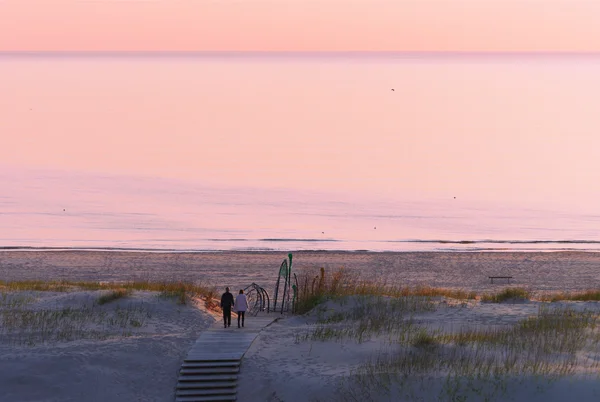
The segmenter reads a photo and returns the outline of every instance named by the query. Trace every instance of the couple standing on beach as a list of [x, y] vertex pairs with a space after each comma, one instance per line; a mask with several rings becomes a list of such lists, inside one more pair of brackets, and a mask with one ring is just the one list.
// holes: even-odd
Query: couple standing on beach
[[[248, 308], [248, 303], [245, 294], [241, 288], [234, 302], [233, 296], [230, 292], [229, 287], [226, 287], [226, 292], [222, 295], [221, 300], [221, 307], [223, 311], [224, 327], [225, 329], [231, 325], [231, 314], [232, 308], [235, 308], [237, 313], [238, 319], [238, 328], [244, 327], [244, 323], [245, 313]], [[241, 320], [241, 327], [240, 326], [240, 318]]]

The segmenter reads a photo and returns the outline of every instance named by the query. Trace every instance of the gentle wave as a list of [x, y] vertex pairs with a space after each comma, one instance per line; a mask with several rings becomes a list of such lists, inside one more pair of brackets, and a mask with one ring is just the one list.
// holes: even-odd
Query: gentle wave
[[600, 244], [600, 241], [594, 240], [490, 240], [492, 239], [484, 240], [422, 240], [419, 239], [415, 240], [389, 240], [386, 242], [401, 243], [427, 243], [450, 244], [480, 244], [484, 243], [503, 244]]
[[180, 253], [184, 252], [195, 253], [218, 252], [279, 252], [296, 250], [318, 252], [322, 251], [343, 252], [554, 252], [565, 251], [600, 252], [600, 241], [594, 240], [521, 240], [512, 239], [496, 240], [444, 240], [420, 239], [404, 240], [348, 241], [340, 239], [288, 238], [261, 238], [257, 239], [245, 238], [240, 239], [230, 238], [220, 239], [197, 239], [198, 244], [184, 246], [183, 242], [180, 247], [165, 247], [148, 245], [140, 246], [112, 246], [108, 244], [104, 246], [70, 246], [50, 245], [46, 246], [22, 245], [10, 245], [0, 246], [0, 250], [5, 251], [104, 251], [127, 252], [167, 252]]
[[206, 241], [217, 242], [340, 242], [343, 240], [331, 239], [322, 239], [300, 238], [274, 238], [252, 239], [247, 238], [243, 239], [233, 238], [228, 239], [206, 239]]

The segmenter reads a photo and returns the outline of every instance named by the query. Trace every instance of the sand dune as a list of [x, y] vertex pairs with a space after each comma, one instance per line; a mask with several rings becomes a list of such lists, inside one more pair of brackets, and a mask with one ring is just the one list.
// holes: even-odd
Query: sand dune
[[[172, 401], [179, 368], [184, 357], [202, 330], [214, 322], [214, 318], [204, 308], [202, 303], [180, 306], [173, 300], [160, 298], [154, 292], [135, 292], [132, 296], [100, 306], [92, 306], [102, 292], [76, 291], [67, 293], [33, 292], [5, 293], [4, 304], [0, 303], [0, 399], [4, 402], [48, 401]], [[64, 313], [60, 319], [64, 325], [43, 335], [42, 324], [53, 325], [54, 319], [37, 317], [34, 327], [18, 328], [7, 324], [9, 319], [6, 312], [19, 308], [40, 313], [52, 311]], [[8, 299], [25, 301], [19, 307], [7, 307]], [[119, 319], [128, 314], [127, 320]]]
[[[71, 290], [67, 292], [0, 291], [0, 402], [65, 401], [173, 401], [179, 367], [185, 355], [200, 333], [219, 317], [198, 301], [179, 306], [175, 300], [160, 298], [156, 292], [137, 291], [128, 297], [102, 305], [96, 305], [102, 291]], [[393, 330], [369, 334], [358, 341], [356, 337], [311, 339], [317, 328], [358, 328], [356, 322], [345, 320], [322, 324], [324, 318], [347, 313], [360, 301], [353, 299], [344, 302], [330, 301], [308, 314], [299, 316], [284, 316], [263, 331], [248, 351], [243, 361], [238, 391], [240, 401], [293, 401], [368, 400], [386, 401], [419, 400], [451, 400], [458, 395], [479, 401], [484, 393], [491, 400], [540, 401], [560, 401], [575, 398], [582, 401], [600, 400], [600, 352], [597, 321], [589, 336], [590, 342], [573, 353], [570, 374], [563, 376], [505, 375], [499, 383], [477, 377], [456, 392], [449, 388], [447, 375], [438, 370], [409, 374], [403, 382], [390, 382], [387, 387], [363, 385], [355, 389], [357, 374], [367, 363], [383, 356], [400, 356], [408, 351], [422, 352], [393, 339], [409, 324], [402, 315]], [[294, 252], [294, 269], [324, 267], [332, 270], [341, 267], [390, 284], [435, 286], [489, 292], [503, 289], [507, 284], [490, 284], [487, 275], [498, 274], [514, 276], [513, 284], [531, 289], [534, 294], [550, 291], [572, 291], [600, 287], [600, 253], [388, 253]], [[0, 280], [42, 279], [47, 280], [125, 281], [135, 279], [160, 280], [188, 280], [237, 288], [257, 281], [271, 291], [278, 267], [285, 255], [281, 253], [212, 253], [180, 254], [72, 251], [59, 252], [1, 251], [0, 256]], [[427, 308], [411, 313], [412, 324], [433, 333], [451, 333], [465, 329], [484, 330], [513, 328], [528, 317], [535, 317], [547, 306], [592, 314], [597, 319], [600, 312], [599, 302], [556, 302], [526, 301], [502, 303], [483, 303], [479, 300], [458, 300], [437, 297], [427, 300]], [[452, 342], [439, 344], [436, 350], [451, 353]], [[59, 319], [39, 316], [59, 311], [68, 311]], [[23, 319], [23, 311], [37, 312], [36, 318]], [[393, 319], [395, 309], [386, 310]], [[62, 324], [50, 330], [57, 321]]]
[[[302, 339], [306, 335], [313, 333], [318, 326], [315, 314], [282, 319], [265, 329], [251, 347], [244, 359], [244, 372], [237, 391], [249, 401], [340, 401], [351, 400], [396, 401], [479, 400], [502, 401], [563, 401], [567, 400], [596, 401], [600, 396], [600, 345], [591, 337], [591, 348], [581, 352], [573, 369], [576, 374], [563, 376], [543, 375], [520, 376], [507, 374], [499, 379], [459, 377], [466, 382], [458, 388], [454, 399], [452, 395], [453, 389], [446, 384], [448, 374], [435, 371], [410, 373], [405, 370], [394, 371], [393, 367], [379, 368], [396, 379], [386, 384], [387, 389], [372, 382], [371, 387], [357, 386], [353, 376], [365, 363], [387, 354], [394, 356], [404, 353], [420, 353], [419, 348], [413, 346], [403, 349], [390, 339], [390, 333], [369, 336], [359, 342], [355, 338], [316, 340]], [[436, 301], [435, 311], [418, 314], [414, 317], [417, 324], [430, 330], [456, 331], [468, 328], [474, 329], [509, 328], [519, 321], [537, 315], [541, 302], [489, 304], [473, 301], [462, 303], [443, 299]], [[600, 303], [565, 302], [552, 304], [556, 309], [568, 308], [577, 311], [589, 311], [596, 315], [600, 315]], [[354, 304], [350, 301], [343, 303], [329, 302], [324, 307], [325, 311], [338, 313], [351, 310]], [[439, 349], [450, 346], [439, 345], [436, 353], [444, 354]], [[497, 354], [505, 353], [506, 349], [499, 347]]]

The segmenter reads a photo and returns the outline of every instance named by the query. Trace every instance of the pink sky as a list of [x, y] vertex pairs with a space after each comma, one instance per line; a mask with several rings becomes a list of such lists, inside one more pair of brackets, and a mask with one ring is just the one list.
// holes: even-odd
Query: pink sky
[[251, 50], [266, 51], [346, 51], [350, 50], [385, 51], [600, 51], [600, 1], [594, 0], [199, 0], [0, 0], [0, 51], [152, 51], [156, 50], [189, 51]]

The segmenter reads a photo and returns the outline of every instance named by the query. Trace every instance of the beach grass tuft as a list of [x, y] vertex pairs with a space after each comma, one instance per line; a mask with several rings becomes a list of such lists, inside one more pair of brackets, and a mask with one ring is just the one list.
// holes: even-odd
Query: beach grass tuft
[[554, 302], [561, 301], [600, 301], [600, 289], [592, 289], [586, 291], [569, 293], [565, 292], [552, 294], [543, 296], [541, 300]]
[[102, 305], [128, 296], [132, 293], [132, 289], [126, 289], [120, 288], [122, 289], [117, 289], [109, 291], [109, 293], [106, 293], [100, 296], [97, 301], [99, 305]]
[[484, 302], [497, 303], [501, 303], [507, 301], [522, 301], [531, 300], [531, 296], [530, 292], [523, 288], [505, 288], [505, 289], [495, 294], [486, 294], [481, 296], [481, 301]]

